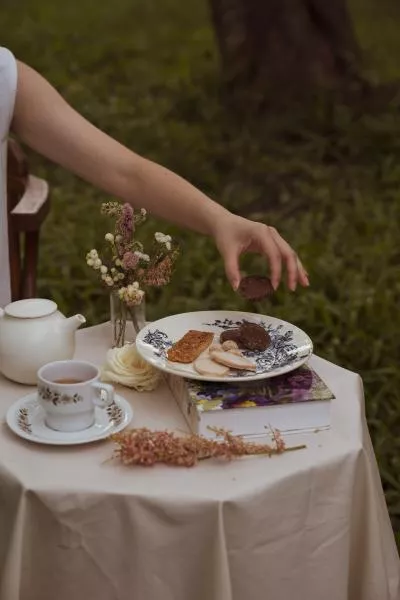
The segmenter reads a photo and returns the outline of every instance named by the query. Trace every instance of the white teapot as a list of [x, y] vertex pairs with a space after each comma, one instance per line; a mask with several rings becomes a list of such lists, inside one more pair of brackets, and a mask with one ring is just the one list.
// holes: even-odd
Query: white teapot
[[14, 381], [25, 384], [36, 385], [38, 369], [48, 362], [59, 360], [71, 359], [75, 351], [75, 331], [87, 321], [82, 315], [78, 314], [68, 319], [58, 311], [56, 302], [45, 299], [34, 298], [9, 303], [4, 310], [0, 308], [0, 371], [6, 377]]

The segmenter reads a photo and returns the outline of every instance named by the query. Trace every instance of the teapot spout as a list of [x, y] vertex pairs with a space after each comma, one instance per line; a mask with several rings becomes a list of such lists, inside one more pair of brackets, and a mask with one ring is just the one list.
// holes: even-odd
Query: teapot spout
[[85, 323], [86, 323], [86, 320], [84, 316], [80, 314], [76, 314], [78, 315], [75, 315], [65, 319], [62, 325], [65, 329], [72, 331], [76, 331], [79, 327]]

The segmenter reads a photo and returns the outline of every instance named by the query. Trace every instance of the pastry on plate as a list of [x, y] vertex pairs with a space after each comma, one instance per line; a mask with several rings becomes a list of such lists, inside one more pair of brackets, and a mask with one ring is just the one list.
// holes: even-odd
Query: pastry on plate
[[205, 351], [212, 342], [214, 338], [214, 334], [212, 332], [208, 332], [193, 330], [189, 330], [185, 335], [174, 344], [167, 352], [167, 357], [169, 361], [188, 364], [192, 362], [204, 351]]
[[201, 356], [195, 360], [193, 364], [194, 369], [200, 374], [204, 376], [219, 377], [226, 375], [230, 370], [228, 366], [219, 363], [215, 361], [211, 358], [206, 356]]
[[238, 355], [228, 351], [214, 351], [210, 353], [211, 358], [216, 362], [226, 366], [232, 369], [239, 370], [243, 370], [256, 371], [256, 364], [244, 356]]

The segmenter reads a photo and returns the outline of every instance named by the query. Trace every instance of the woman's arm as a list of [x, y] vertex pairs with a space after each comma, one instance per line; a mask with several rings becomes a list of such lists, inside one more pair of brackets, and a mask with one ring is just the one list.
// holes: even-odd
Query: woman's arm
[[99, 130], [76, 112], [44, 78], [31, 68], [19, 61], [17, 94], [12, 129], [24, 143], [36, 151], [105, 191], [178, 225], [212, 236], [224, 260], [227, 276], [235, 289], [240, 281], [238, 258], [245, 251], [259, 252], [267, 256], [270, 262], [272, 283], [277, 286], [281, 276], [282, 260], [286, 262], [289, 287], [295, 289], [297, 282], [308, 286], [308, 279], [294, 252], [273, 228], [234, 215], [213, 201], [185, 180], [165, 168], [139, 156]]

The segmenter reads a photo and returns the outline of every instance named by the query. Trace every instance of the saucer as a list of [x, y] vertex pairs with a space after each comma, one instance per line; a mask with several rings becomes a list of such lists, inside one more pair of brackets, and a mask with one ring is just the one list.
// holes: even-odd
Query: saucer
[[106, 438], [124, 429], [130, 422], [133, 416], [133, 410], [127, 401], [116, 393], [114, 401], [110, 406], [104, 409], [95, 406], [95, 423], [87, 429], [75, 432], [64, 432], [56, 431], [48, 427], [45, 422], [45, 413], [38, 400], [37, 393], [33, 392], [14, 403], [9, 409], [6, 416], [6, 421], [11, 430], [20, 437], [35, 443], [54, 445], [75, 445], [95, 442]]

